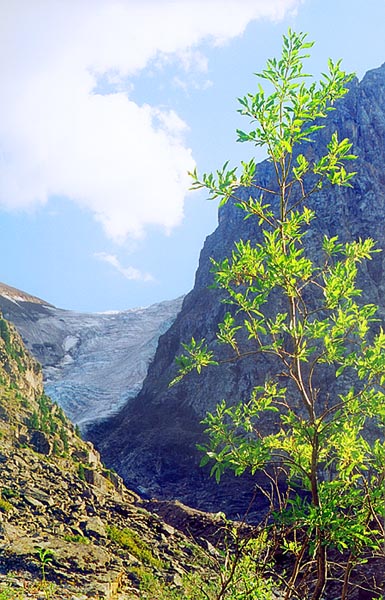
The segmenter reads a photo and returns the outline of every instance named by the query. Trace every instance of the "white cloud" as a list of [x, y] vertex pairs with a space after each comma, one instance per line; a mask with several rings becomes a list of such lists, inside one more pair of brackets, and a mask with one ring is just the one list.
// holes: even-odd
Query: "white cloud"
[[[197, 46], [208, 38], [215, 44], [221, 44], [242, 33], [251, 20], [260, 18], [281, 19], [288, 10], [294, 10], [302, 0], [129, 0], [80, 0], [64, 2], [60, 0], [15, 0], [4, 4], [0, 10], [0, 67], [2, 75], [2, 92], [0, 96], [0, 205], [9, 209], [23, 209], [46, 202], [53, 195], [65, 196], [92, 212], [101, 223], [110, 238], [120, 242], [127, 236], [140, 237], [148, 226], [155, 225], [170, 230], [182, 220], [184, 199], [189, 183], [186, 173], [194, 166], [192, 154], [185, 141], [187, 127], [174, 111], [134, 103], [129, 97], [130, 85], [127, 78], [172, 57], [178, 57], [185, 69], [206, 70], [205, 58]], [[95, 93], [100, 76], [117, 85], [112, 93], [102, 95]]]
[[105, 252], [95, 253], [95, 257], [104, 262], [108, 263], [113, 267], [127, 279], [130, 280], [149, 282], [155, 281], [152, 275], [148, 273], [144, 273], [136, 268], [131, 266], [125, 267], [122, 266], [117, 256]]

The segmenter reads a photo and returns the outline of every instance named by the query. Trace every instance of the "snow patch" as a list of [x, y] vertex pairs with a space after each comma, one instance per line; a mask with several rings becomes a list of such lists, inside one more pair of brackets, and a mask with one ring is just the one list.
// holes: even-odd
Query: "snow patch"
[[79, 337], [75, 336], [67, 336], [64, 341], [63, 344], [63, 348], [65, 352], [68, 352], [75, 347], [80, 342]]

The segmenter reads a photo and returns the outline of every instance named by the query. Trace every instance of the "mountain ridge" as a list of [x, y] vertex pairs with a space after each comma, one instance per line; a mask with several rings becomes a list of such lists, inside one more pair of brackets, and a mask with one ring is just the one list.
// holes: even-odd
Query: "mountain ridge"
[[32, 295], [17, 288], [8, 285], [0, 281], [0, 295], [12, 301], [17, 302], [19, 301], [24, 302], [29, 302], [53, 307], [53, 305], [49, 303], [42, 299]]
[[[244, 213], [230, 201], [219, 210], [219, 226], [206, 240], [201, 253], [193, 290], [185, 297], [182, 308], [171, 328], [162, 336], [140, 393], [113, 418], [89, 430], [88, 434], [98, 447], [108, 464], [112, 466], [132, 485], [140, 485], [147, 494], [165, 498], [173, 496], [187, 503], [209, 510], [228, 510], [233, 514], [245, 508], [246, 490], [253, 490], [252, 480], [241, 483], [239, 479], [229, 477], [218, 487], [199, 466], [200, 456], [195, 446], [204, 440], [201, 419], [224, 398], [234, 401], [248, 398], [252, 387], [262, 382], [270, 367], [269, 362], [246, 360], [206, 369], [200, 375], [192, 374], [170, 390], [168, 386], [177, 373], [175, 357], [183, 352], [183, 344], [191, 340], [204, 338], [211, 349], [221, 352], [216, 341], [216, 327], [228, 309], [222, 302], [218, 290], [212, 289], [211, 257], [218, 261], [230, 255], [235, 241], [242, 239], [257, 239], [252, 219], [244, 221]], [[313, 256], [319, 252], [319, 242], [325, 234], [330, 236], [339, 235], [341, 241], [370, 237], [377, 240], [379, 249], [385, 249], [383, 222], [385, 211], [385, 179], [383, 167], [385, 160], [385, 62], [381, 67], [368, 72], [360, 83], [357, 79], [351, 81], [349, 92], [324, 121], [325, 127], [314, 135], [314, 144], [304, 144], [301, 149], [309, 159], [317, 157], [319, 148], [325, 148], [333, 132], [338, 131], [340, 139], [349, 138], [358, 157], [354, 167], [358, 172], [350, 188], [322, 189], [308, 206], [316, 209], [317, 218], [307, 240]], [[363, 300], [378, 303], [380, 319], [385, 316], [385, 252], [374, 256], [360, 271], [359, 285], [363, 290]], [[265, 161], [257, 165], [256, 173], [260, 184], [267, 189], [274, 178], [269, 162]], [[242, 192], [247, 200], [250, 189]]]

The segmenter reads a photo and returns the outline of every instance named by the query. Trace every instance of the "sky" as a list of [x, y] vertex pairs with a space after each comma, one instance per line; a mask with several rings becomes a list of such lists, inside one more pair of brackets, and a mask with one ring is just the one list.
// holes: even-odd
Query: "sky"
[[[213, 171], [229, 159], [232, 165], [251, 157], [255, 149], [236, 143], [236, 129], [246, 125], [237, 111], [237, 98], [255, 90], [259, 80], [253, 75], [264, 68], [267, 58], [280, 55], [282, 36], [290, 28], [307, 33], [309, 41], [316, 41], [306, 70], [317, 75], [325, 69], [328, 58], [343, 59], [342, 68], [359, 76], [385, 62], [385, 0], [150, 0], [0, 0], [0, 193], [0, 281], [37, 296], [61, 308], [91, 312], [129, 309], [175, 298], [192, 290], [200, 252], [205, 239], [217, 226], [217, 205], [202, 192], [191, 192], [189, 173], [196, 165], [199, 173]], [[260, 150], [254, 153], [259, 161], [263, 156]]]

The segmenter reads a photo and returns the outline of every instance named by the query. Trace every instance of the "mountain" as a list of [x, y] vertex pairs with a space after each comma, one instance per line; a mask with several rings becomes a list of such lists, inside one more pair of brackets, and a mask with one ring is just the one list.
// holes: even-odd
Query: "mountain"
[[[201, 375], [192, 374], [170, 390], [168, 384], [176, 375], [175, 357], [183, 351], [182, 344], [203, 337], [215, 351], [217, 324], [229, 308], [220, 303], [220, 292], [209, 287], [213, 282], [210, 257], [219, 260], [230, 255], [236, 240], [257, 238], [254, 219], [244, 220], [244, 213], [230, 201], [219, 210], [219, 224], [214, 233], [208, 237], [201, 253], [194, 288], [184, 299], [182, 309], [171, 328], [160, 338], [157, 350], [140, 393], [113, 418], [89, 430], [88, 435], [97, 445], [108, 464], [116, 469], [126, 481], [150, 495], [160, 497], [177, 497], [190, 504], [212, 510], [227, 510], [232, 514], [243, 511], [252, 493], [253, 482], [227, 477], [219, 487], [208, 478], [207, 471], [199, 468], [200, 457], [195, 445], [203, 439], [201, 419], [223, 399], [236, 401], [248, 397], [253, 386], [263, 381], [270, 365], [264, 360], [247, 360], [205, 369]], [[367, 73], [361, 82], [354, 80], [347, 95], [328, 116], [325, 129], [318, 131], [313, 144], [305, 144], [301, 151], [311, 159], [323, 152], [333, 132], [337, 130], [340, 138], [348, 137], [353, 143], [353, 152], [359, 156], [353, 168], [358, 172], [350, 188], [329, 189], [325, 187], [315, 195], [308, 206], [316, 211], [317, 217], [307, 239], [314, 256], [319, 250], [319, 241], [325, 233], [330, 236], [338, 235], [342, 241], [370, 237], [376, 239], [378, 249], [385, 250], [384, 216], [385, 212], [385, 65]], [[360, 273], [359, 284], [364, 291], [363, 298], [379, 305], [381, 319], [385, 314], [385, 251], [366, 263]], [[257, 166], [257, 177], [260, 184], [268, 188], [273, 178], [271, 163], [264, 162]], [[244, 190], [247, 199], [250, 190]]]
[[83, 313], [59, 309], [40, 299], [4, 284], [0, 283], [0, 308], [5, 318], [15, 324], [27, 347], [43, 367], [45, 389], [52, 398], [59, 403], [73, 422], [81, 426], [112, 414], [138, 393], [147, 371], [148, 365], [155, 352], [159, 336], [170, 326], [181, 306], [182, 299], [164, 302], [145, 308], [106, 313]]
[[116, 600], [185, 598], [185, 585], [192, 585], [189, 574], [193, 574], [195, 586], [207, 572], [207, 557], [192, 538], [191, 532], [204, 544], [203, 537], [215, 542], [215, 534], [223, 525], [220, 517], [200, 514], [184, 506], [171, 503], [152, 507], [159, 512], [167, 512], [165, 520], [147, 509], [147, 504], [125, 486], [119, 476], [105, 468], [92, 444], [82, 440], [59, 406], [44, 394], [41, 367], [29, 354], [14, 327], [0, 316], [0, 593], [1, 599], [41, 598], [64, 600]]

